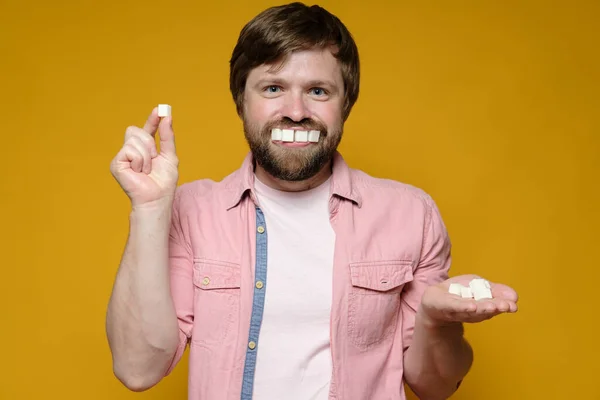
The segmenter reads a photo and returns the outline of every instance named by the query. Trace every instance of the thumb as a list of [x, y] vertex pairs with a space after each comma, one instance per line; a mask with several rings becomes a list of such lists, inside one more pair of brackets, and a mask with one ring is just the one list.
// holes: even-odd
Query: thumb
[[168, 116], [163, 118], [160, 122], [158, 129], [159, 136], [160, 140], [160, 150], [164, 155], [171, 156], [176, 156], [176, 150], [175, 145], [174, 132], [172, 126], [172, 116]]

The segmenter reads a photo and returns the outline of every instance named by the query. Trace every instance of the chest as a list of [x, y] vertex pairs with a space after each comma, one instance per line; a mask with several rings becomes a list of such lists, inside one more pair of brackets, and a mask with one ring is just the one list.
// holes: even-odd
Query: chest
[[283, 325], [298, 326], [299, 319], [320, 327], [332, 323], [331, 328], [337, 344], [350, 343], [363, 350], [392, 339], [399, 323], [400, 299], [405, 286], [412, 280], [420, 247], [419, 227], [404, 221], [406, 217], [390, 210], [366, 212], [347, 202], [341, 203], [327, 218], [315, 220], [272, 218], [251, 202], [247, 202], [231, 210], [203, 208], [191, 222], [198, 227], [190, 237], [194, 258], [193, 270], [195, 287], [193, 311], [195, 322], [192, 342], [204, 346], [237, 346], [240, 358], [255, 354], [254, 344], [249, 349], [245, 343], [258, 343], [263, 319], [283, 321]]
[[189, 238], [194, 257], [195, 271], [199, 278], [203, 275], [197, 269], [210, 265], [212, 275], [226, 274], [229, 287], [252, 291], [256, 284], [257, 270], [263, 268], [270, 272], [275, 271], [272, 280], [280, 282], [282, 288], [294, 281], [303, 282], [307, 293], [313, 290], [321, 291], [328, 286], [349, 292], [354, 287], [380, 292], [393, 289], [410, 279], [419, 259], [423, 226], [416, 223], [414, 216], [399, 209], [386, 208], [366, 210], [358, 208], [350, 202], [340, 202], [333, 211], [312, 216], [304, 215], [291, 217], [282, 213], [274, 213], [260, 208], [248, 199], [238, 207], [229, 210], [206, 207], [196, 214], [188, 223], [196, 226]]

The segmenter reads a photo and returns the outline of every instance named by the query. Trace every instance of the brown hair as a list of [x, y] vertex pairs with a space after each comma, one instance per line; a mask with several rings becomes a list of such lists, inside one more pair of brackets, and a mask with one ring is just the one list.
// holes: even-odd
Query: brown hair
[[297, 1], [286, 5], [271, 7], [262, 12], [245, 25], [242, 29], [230, 60], [230, 90], [234, 100], [238, 114], [242, 116], [244, 91], [248, 75], [253, 68], [263, 64], [269, 64], [284, 60], [291, 52], [316, 47], [334, 46], [337, 50], [334, 55], [341, 63], [345, 94], [343, 117], [345, 121], [358, 97], [360, 74], [358, 49], [350, 33], [342, 22], [335, 16], [318, 5], [308, 6]]

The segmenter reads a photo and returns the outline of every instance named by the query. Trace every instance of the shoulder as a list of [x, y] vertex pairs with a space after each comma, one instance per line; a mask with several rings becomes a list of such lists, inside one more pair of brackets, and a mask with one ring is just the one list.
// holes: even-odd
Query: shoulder
[[383, 201], [387, 200], [398, 205], [403, 204], [419, 204], [427, 208], [435, 207], [435, 203], [431, 195], [423, 189], [414, 185], [400, 181], [392, 179], [373, 176], [362, 170], [352, 168], [350, 171], [352, 178], [352, 183], [365, 200], [377, 199], [379, 201]]
[[175, 201], [182, 205], [187, 204], [190, 202], [196, 202], [213, 195], [219, 190], [219, 186], [223, 183], [207, 178], [186, 182], [178, 186], [175, 193]]
[[240, 184], [239, 170], [234, 172], [220, 180], [216, 180], [209, 178], [202, 178], [180, 184], [176, 190], [174, 199], [176, 207], [180, 210], [184, 211], [191, 208], [198, 208], [198, 206], [209, 206], [212, 204], [221, 204], [231, 197], [233, 193], [239, 190]]
[[379, 220], [383, 219], [390, 223], [396, 223], [400, 226], [409, 226], [416, 227], [426, 235], [434, 234], [449, 241], [445, 223], [437, 203], [430, 194], [421, 188], [410, 184], [391, 179], [374, 177], [361, 170], [352, 170], [353, 184], [357, 186], [357, 191], [361, 194], [363, 211], [369, 216], [377, 216]]

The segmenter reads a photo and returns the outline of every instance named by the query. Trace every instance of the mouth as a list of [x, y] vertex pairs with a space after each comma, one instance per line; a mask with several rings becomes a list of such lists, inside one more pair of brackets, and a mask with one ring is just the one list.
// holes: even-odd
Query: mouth
[[288, 147], [305, 147], [314, 143], [318, 143], [320, 138], [320, 131], [316, 130], [306, 130], [284, 129], [275, 128], [271, 130], [271, 138], [272, 142], [281, 145]]

